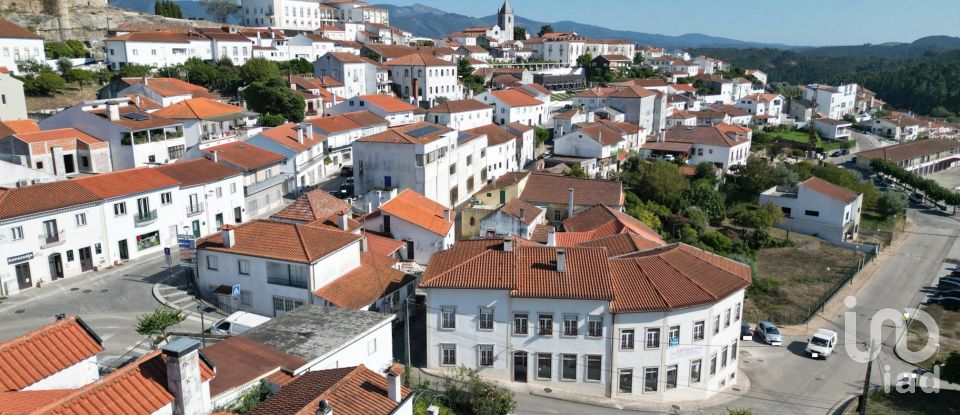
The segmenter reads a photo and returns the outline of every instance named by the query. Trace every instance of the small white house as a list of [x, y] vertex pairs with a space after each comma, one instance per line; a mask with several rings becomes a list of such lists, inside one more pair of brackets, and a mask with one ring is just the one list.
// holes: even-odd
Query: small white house
[[436, 105], [429, 109], [426, 117], [426, 121], [446, 126], [458, 130], [468, 130], [493, 123], [493, 114], [494, 108], [477, 100], [471, 99], [459, 100], [447, 101]]
[[453, 210], [427, 198], [410, 189], [406, 189], [365, 217], [365, 225], [368, 229], [386, 234], [394, 239], [406, 241], [407, 260], [415, 261], [420, 264], [427, 264], [433, 254], [449, 248], [455, 244], [454, 216]]
[[424, 121], [424, 115], [419, 112], [418, 108], [404, 101], [397, 98], [385, 95], [376, 94], [355, 96], [344, 101], [325, 109], [323, 115], [333, 115], [366, 110], [371, 112], [377, 116], [385, 119], [389, 121], [391, 127], [406, 125]]
[[508, 236], [516, 236], [526, 239], [532, 239], [534, 231], [538, 226], [546, 223], [546, 210], [519, 199], [513, 199], [495, 210], [480, 221], [480, 233], [483, 238], [493, 239]]
[[[719, 124], [709, 127], [702, 127], [676, 126], [666, 131], [664, 142], [689, 145], [688, 164], [696, 165], [702, 162], [709, 162], [726, 172], [733, 166], [745, 164], [749, 155], [752, 136], [752, 129], [737, 125]], [[662, 143], [647, 143], [653, 145]]]
[[25, 98], [23, 86], [23, 82], [11, 76], [10, 72], [10, 68], [0, 66], [0, 121], [19, 120], [27, 118], [27, 114]]
[[841, 140], [845, 141], [851, 139], [851, 133], [852, 123], [844, 120], [836, 120], [828, 118], [815, 118], [813, 124], [821, 138], [832, 140]]
[[14, 74], [19, 74], [18, 64], [25, 61], [41, 62], [45, 61], [45, 54], [43, 38], [37, 34], [19, 26], [5, 19], [0, 19], [0, 67], [4, 67]]
[[547, 122], [549, 116], [546, 104], [526, 93], [513, 89], [487, 91], [474, 98], [494, 107], [494, 119], [496, 123], [501, 125], [516, 122], [530, 126], [541, 125]]
[[856, 238], [859, 228], [863, 195], [815, 177], [811, 177], [794, 188], [776, 186], [766, 190], [760, 196], [760, 202], [773, 202], [780, 206], [784, 213], [785, 219], [779, 226], [793, 231], [816, 236], [835, 244], [841, 244]]
[[387, 70], [387, 74], [400, 98], [411, 100], [415, 106], [432, 107], [440, 98], [450, 101], [463, 99], [463, 88], [458, 79], [456, 63], [438, 58], [422, 51], [417, 51], [408, 55], [388, 60], [382, 64]]
[[872, 133], [878, 135], [896, 140], [912, 140], [917, 139], [922, 122], [914, 118], [898, 117], [890, 117], [886, 118], [878, 118], [864, 122], [869, 128]]

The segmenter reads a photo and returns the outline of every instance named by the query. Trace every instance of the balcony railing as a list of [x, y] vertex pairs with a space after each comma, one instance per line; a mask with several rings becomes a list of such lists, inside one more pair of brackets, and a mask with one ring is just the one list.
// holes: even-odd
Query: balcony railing
[[61, 230], [58, 232], [50, 235], [44, 234], [39, 235], [41, 249], [57, 246], [65, 243], [64, 235], [65, 231]]
[[157, 210], [155, 209], [147, 212], [139, 212], [134, 215], [134, 222], [136, 226], [142, 226], [150, 224], [157, 220]]
[[291, 287], [304, 288], [308, 288], [308, 282], [305, 280], [300, 280], [292, 279], [288, 277], [268, 277], [267, 281], [269, 284], [286, 286]]
[[202, 213], [204, 210], [204, 203], [200, 202], [201, 203], [188, 205], [185, 207], [187, 216], [193, 216]]

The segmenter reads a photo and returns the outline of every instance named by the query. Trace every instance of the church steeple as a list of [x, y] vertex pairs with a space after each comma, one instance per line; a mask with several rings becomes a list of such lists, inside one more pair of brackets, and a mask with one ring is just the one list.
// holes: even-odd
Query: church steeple
[[502, 35], [500, 41], [512, 40], [514, 35], [514, 14], [512, 8], [509, 3], [509, 0], [505, 0], [501, 8], [498, 13], [498, 25], [502, 31]]
[[500, 15], [507, 14], [513, 14], [512, 8], [510, 5], [508, 0], [505, 0], [499, 12]]

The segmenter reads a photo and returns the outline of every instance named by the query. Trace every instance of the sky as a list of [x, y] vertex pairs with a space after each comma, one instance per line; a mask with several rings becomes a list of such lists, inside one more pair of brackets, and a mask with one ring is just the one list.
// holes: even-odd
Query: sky
[[[671, 35], [698, 33], [748, 41], [806, 46], [874, 44], [888, 42], [908, 42], [930, 35], [960, 36], [960, 0], [714, 0], [509, 0], [516, 15], [537, 21], [550, 22], [568, 20], [623, 30]], [[496, 14], [503, 0], [366, 0], [373, 4], [411, 5], [419, 3], [449, 12], [478, 17]]]

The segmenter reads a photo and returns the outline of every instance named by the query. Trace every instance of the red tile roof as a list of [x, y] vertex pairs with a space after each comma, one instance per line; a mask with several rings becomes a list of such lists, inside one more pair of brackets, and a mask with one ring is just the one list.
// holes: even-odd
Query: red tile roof
[[229, 167], [206, 158], [200, 158], [196, 159], [180, 161], [176, 163], [171, 163], [158, 166], [153, 169], [166, 175], [179, 182], [181, 186], [186, 187], [223, 180], [230, 177], [240, 176], [243, 173]]
[[204, 97], [185, 100], [168, 106], [154, 112], [158, 116], [173, 119], [215, 120], [219, 117], [234, 114], [242, 114], [248, 112], [245, 108], [216, 101]]
[[71, 316], [9, 340], [0, 343], [0, 391], [18, 391], [88, 358], [92, 357], [103, 350], [101, 339], [86, 326], [79, 318]]
[[295, 371], [307, 363], [300, 357], [285, 353], [272, 347], [242, 336], [233, 336], [225, 340], [202, 349], [204, 354], [217, 368], [217, 376], [211, 381], [210, 388], [211, 397], [215, 397], [234, 388], [241, 387], [255, 380], [265, 377], [280, 368], [289, 371]]
[[37, 34], [19, 26], [5, 19], [0, 18], [0, 38], [12, 38], [35, 39], [42, 39], [42, 37]]
[[849, 204], [857, 199], [861, 194], [826, 181], [816, 177], [811, 177], [798, 185], [809, 189], [815, 192], [836, 200]]
[[871, 160], [875, 158], [882, 158], [890, 161], [897, 162], [905, 161], [925, 156], [948, 152], [952, 154], [960, 151], [960, 143], [954, 140], [936, 139], [929, 139], [927, 140], [918, 140], [864, 151], [857, 153], [858, 157], [867, 160]]
[[26, 119], [24, 120], [12, 120], [0, 121], [0, 138], [4, 138], [10, 135], [22, 133], [31, 133], [40, 131], [39, 125], [34, 120]]
[[444, 60], [423, 52], [424, 51], [417, 51], [407, 55], [388, 60], [382, 65], [387, 66], [427, 66], [431, 67], [438, 66], [456, 66], [455, 63]]
[[510, 107], [518, 107], [543, 105], [543, 102], [519, 91], [511, 89], [491, 91], [489, 93], [497, 99], [497, 100]]
[[218, 159], [222, 162], [224, 161], [247, 171], [251, 171], [286, 160], [285, 156], [251, 145], [241, 142], [234, 142], [207, 148], [203, 151], [207, 154], [211, 154], [216, 150]]
[[392, 113], [411, 111], [415, 110], [418, 108], [397, 98], [385, 95], [377, 94], [372, 95], [362, 95], [358, 98], [370, 104], [380, 108], [387, 112]]
[[[688, 126], [678, 125], [666, 131], [665, 138], [666, 142], [697, 144], [724, 147], [731, 147], [750, 141], [746, 138], [750, 131], [744, 127], [734, 126], [727, 126], [723, 124], [709, 127], [703, 126]], [[741, 128], [747, 131], [740, 130]]]
[[264, 220], [254, 220], [235, 227], [234, 231], [235, 245], [229, 249], [223, 245], [222, 232], [203, 238], [197, 242], [198, 248], [214, 251], [301, 263], [310, 264], [359, 240], [362, 236], [328, 228]]
[[[663, 245], [663, 242], [652, 241], [632, 232], [625, 232], [597, 238], [579, 243], [573, 246], [590, 247], [601, 247], [606, 248], [608, 256], [612, 258], [623, 255], [655, 248]], [[562, 237], [567, 232], [557, 233], [558, 243]]]
[[6, 219], [73, 206], [96, 202], [100, 199], [97, 195], [72, 181], [61, 181], [16, 188], [6, 189], [0, 188], [0, 219]]
[[[602, 205], [597, 205], [588, 209], [578, 212], [574, 216], [567, 218], [562, 222], [565, 232], [594, 232], [608, 227], [603, 233], [594, 235], [596, 237], [606, 236], [625, 231], [636, 234], [659, 245], [665, 244], [661, 237], [647, 225], [641, 221], [615, 209]], [[610, 224], [615, 224], [611, 229]]]
[[[210, 93], [208, 89], [198, 85], [193, 84], [174, 78], [146, 78], [146, 87], [165, 97], [190, 94], [194, 97], [205, 96], [209, 97]], [[144, 83], [144, 78], [133, 77], [131, 78], [123, 78], [124, 82], [130, 85]]]
[[350, 204], [333, 196], [329, 193], [321, 189], [317, 189], [305, 193], [301, 195], [292, 203], [277, 213], [271, 216], [271, 219], [295, 221], [306, 223], [329, 218], [344, 213], [350, 214]]
[[455, 113], [471, 111], [492, 110], [491, 106], [473, 99], [465, 99], [463, 100], [459, 100], [447, 101], [436, 105], [428, 110], [431, 113]]
[[[268, 138], [289, 149], [298, 152], [304, 152], [324, 141], [326, 137], [320, 134], [311, 134], [313, 127], [309, 126], [301, 127], [299, 124], [287, 122], [287, 123], [265, 130], [261, 133], [264, 137]], [[298, 137], [302, 137], [303, 143], [301, 144]], [[302, 133], [298, 132], [298, 128], [302, 128]]]
[[488, 146], [494, 146], [504, 144], [519, 137], [517, 135], [512, 133], [502, 126], [491, 123], [464, 131], [468, 133], [487, 136]]
[[375, 303], [379, 299], [415, 280], [414, 276], [408, 275], [392, 266], [397, 262], [394, 258], [369, 252], [361, 254], [361, 262], [360, 266], [317, 290], [313, 294], [342, 308], [359, 309]]
[[371, 127], [379, 125], [387, 126], [390, 122], [366, 110], [361, 111], [350, 112], [337, 115], [312, 118], [304, 120], [318, 129], [328, 134], [332, 134], [345, 131], [366, 127]]
[[356, 142], [369, 142], [399, 144], [424, 144], [429, 143], [441, 138], [445, 134], [455, 130], [445, 126], [424, 122], [416, 122], [418, 123], [404, 125], [390, 128], [386, 131], [376, 134], [361, 138]]
[[592, 179], [583, 179], [538, 172], [530, 172], [519, 198], [532, 203], [544, 203], [567, 204], [567, 193], [569, 188], [574, 188], [574, 203], [581, 206], [586, 205], [603, 204], [609, 206], [621, 206], [623, 202], [622, 184], [618, 181], [612, 181]]
[[[336, 415], [387, 415], [393, 413], [398, 403], [387, 396], [387, 379], [382, 375], [370, 370], [361, 364], [360, 366], [307, 372], [285, 386], [277, 393], [269, 397], [249, 413], [253, 415], [272, 415], [279, 414], [312, 415], [316, 414], [321, 400], [326, 400]], [[401, 387], [401, 397], [405, 398], [411, 393], [407, 387]]]
[[[532, 224], [543, 211], [543, 209], [519, 199], [514, 199], [501, 206], [497, 211], [521, 220], [528, 225]], [[495, 210], [491, 215], [495, 214]]]
[[177, 186], [181, 183], [174, 178], [148, 167], [142, 167], [80, 178], [73, 181], [102, 199], [109, 199]]
[[106, 41], [119, 41], [142, 42], [169, 43], [189, 43], [192, 41], [209, 41], [206, 36], [195, 33], [173, 32], [161, 31], [155, 32], [133, 32], [118, 36], [107, 38]]
[[22, 391], [0, 392], [0, 414], [7, 415], [31, 414], [38, 409], [59, 401], [72, 392], [70, 389], [56, 389], [54, 390], [32, 390]]
[[406, 242], [379, 235], [370, 231], [365, 231], [363, 235], [367, 238], [368, 248], [369, 252], [383, 256], [393, 256], [401, 249], [406, 246]]
[[453, 211], [411, 189], [405, 189], [395, 197], [379, 207], [381, 211], [418, 226], [439, 235], [447, 235], [453, 225], [452, 220], [445, 220], [444, 211], [449, 211], [453, 220]]

